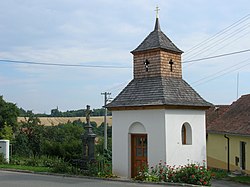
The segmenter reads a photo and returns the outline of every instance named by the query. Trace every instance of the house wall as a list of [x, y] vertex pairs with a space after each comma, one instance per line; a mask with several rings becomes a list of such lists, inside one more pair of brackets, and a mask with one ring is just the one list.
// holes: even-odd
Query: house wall
[[[227, 170], [227, 151], [228, 147], [227, 144], [227, 140], [224, 136], [224, 134], [218, 134], [208, 133], [207, 142], [207, 154], [208, 166], [210, 167], [223, 169]], [[235, 158], [236, 157], [240, 158], [240, 143], [241, 141], [246, 142], [246, 168], [245, 172], [249, 174], [250, 174], [250, 137], [239, 136], [227, 135], [229, 137], [230, 141], [230, 147], [229, 151], [230, 159], [230, 170], [232, 171], [236, 170], [240, 170], [240, 163], [238, 163], [238, 166], [236, 165]]]
[[[205, 119], [205, 112], [198, 110], [166, 110], [165, 113], [166, 118], [165, 118], [167, 126], [166, 131], [167, 136], [166, 141], [167, 148], [166, 149], [166, 158], [167, 158], [166, 162], [170, 165], [185, 165], [189, 163], [198, 163], [202, 164], [206, 159], [206, 142]], [[186, 122], [190, 124], [192, 132], [192, 145], [182, 145], [182, 138], [181, 133], [182, 125]]]
[[[142, 124], [145, 128], [148, 140], [148, 162], [150, 166], [159, 163], [160, 160], [165, 160], [166, 156], [165, 143], [165, 116], [165, 111], [157, 109], [158, 110], [139, 110], [117, 111], [113, 111], [112, 114], [113, 118], [112, 127], [112, 159], [113, 173], [118, 176], [129, 177], [131, 176], [131, 152], [130, 148], [131, 146], [130, 139], [129, 128], [133, 123], [138, 122]], [[143, 133], [142, 131], [137, 133]]]

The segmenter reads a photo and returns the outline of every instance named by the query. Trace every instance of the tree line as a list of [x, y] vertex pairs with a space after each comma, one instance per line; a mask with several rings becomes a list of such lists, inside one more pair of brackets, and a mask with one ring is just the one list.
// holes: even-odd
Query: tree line
[[[50, 114], [43, 114], [41, 113], [35, 114], [30, 110], [26, 110], [22, 108], [18, 108], [19, 112], [19, 116], [22, 117], [28, 117], [30, 114], [31, 113], [36, 117], [84, 117], [86, 116], [85, 113], [86, 110], [85, 109], [73, 110], [68, 110], [64, 112], [59, 110], [58, 108], [52, 109]], [[94, 116], [104, 116], [105, 112], [105, 109], [103, 108], [99, 109], [93, 109], [91, 115]], [[109, 110], [107, 113], [108, 116], [111, 116], [112, 114]]]

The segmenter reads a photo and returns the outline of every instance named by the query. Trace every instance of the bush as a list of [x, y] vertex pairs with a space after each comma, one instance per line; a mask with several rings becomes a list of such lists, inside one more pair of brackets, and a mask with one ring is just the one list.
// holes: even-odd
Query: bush
[[186, 183], [190, 184], [203, 185], [210, 185], [211, 176], [211, 172], [210, 171], [206, 169], [205, 164], [204, 162], [203, 165], [195, 164], [190, 164], [183, 166], [177, 167], [173, 166], [173, 167], [170, 166], [165, 163], [160, 162], [159, 164], [149, 169], [144, 167], [135, 178], [135, 180], [148, 181], [157, 182], [161, 181], [165, 182]]
[[72, 167], [70, 163], [69, 165], [69, 163], [62, 160], [63, 159], [57, 159], [59, 160], [55, 161], [52, 167], [52, 172], [59, 173], [71, 173], [72, 171]]
[[0, 154], [0, 164], [6, 164], [7, 163], [5, 158], [4, 157], [4, 156], [1, 152]]

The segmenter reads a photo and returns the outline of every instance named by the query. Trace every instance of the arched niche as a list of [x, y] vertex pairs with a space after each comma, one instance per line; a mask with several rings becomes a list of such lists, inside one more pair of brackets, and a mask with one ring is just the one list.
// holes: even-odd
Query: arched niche
[[146, 133], [146, 129], [142, 123], [138, 122], [135, 122], [131, 124], [129, 128], [129, 133], [132, 134], [136, 134], [134, 133], [139, 134], [145, 134]]

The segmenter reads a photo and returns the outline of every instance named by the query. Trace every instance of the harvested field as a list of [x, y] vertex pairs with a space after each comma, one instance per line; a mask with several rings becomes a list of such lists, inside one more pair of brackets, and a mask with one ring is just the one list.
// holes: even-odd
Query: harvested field
[[[48, 126], [56, 126], [60, 124], [64, 124], [68, 122], [72, 122], [76, 120], [79, 120], [83, 122], [86, 122], [86, 118], [84, 117], [39, 117], [40, 121], [41, 121], [41, 125]], [[96, 122], [98, 127], [100, 125], [101, 125], [104, 120], [104, 117], [102, 116], [92, 116], [94, 117], [90, 117], [90, 121]], [[28, 118], [26, 117], [18, 117], [18, 122], [26, 122]], [[107, 122], [110, 127], [112, 124], [112, 116], [107, 116]]]

